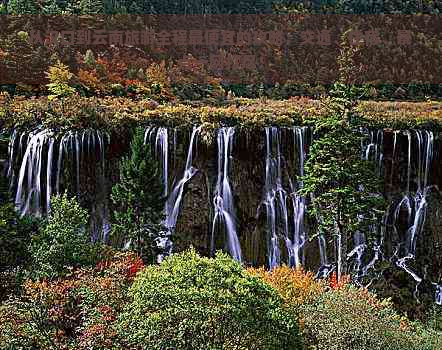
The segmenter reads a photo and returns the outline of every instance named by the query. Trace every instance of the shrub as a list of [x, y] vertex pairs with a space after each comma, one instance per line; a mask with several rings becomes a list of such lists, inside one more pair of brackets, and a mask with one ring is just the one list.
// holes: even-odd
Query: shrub
[[421, 324], [412, 324], [406, 317], [402, 317], [396, 313], [389, 299], [380, 300], [377, 296], [364, 289], [358, 289], [350, 284], [349, 275], [344, 275], [338, 283], [336, 273], [333, 273], [328, 280], [316, 280], [312, 272], [306, 272], [301, 269], [291, 269], [285, 265], [269, 271], [262, 268], [251, 268], [247, 271], [253, 275], [257, 275], [278, 291], [283, 298], [285, 307], [299, 316], [300, 327], [304, 336], [306, 348], [311, 349], [337, 350], [380, 349], [401, 349], [405, 348], [418, 350], [437, 349], [441, 348], [442, 335], [432, 323], [433, 329], [425, 327]]
[[257, 278], [250, 275], [240, 265], [224, 253], [218, 253], [215, 258], [198, 257], [194, 250], [167, 257], [160, 266], [149, 266], [137, 275], [129, 293], [132, 300], [120, 316], [118, 322], [119, 333], [128, 337], [126, 347], [135, 347], [139, 349], [247, 349], [300, 349], [300, 340], [295, 319], [282, 308], [283, 301], [276, 291]]
[[259, 276], [268, 284], [277, 290], [284, 299], [284, 304], [288, 307], [298, 310], [301, 305], [314, 302], [325, 290], [326, 284], [315, 279], [315, 275], [311, 272], [306, 272], [302, 269], [292, 269], [285, 265], [273, 269], [270, 271], [262, 267], [260, 268], [249, 268], [248, 272], [253, 275]]
[[24, 284], [22, 296], [3, 304], [0, 308], [0, 349], [6, 349], [115, 349], [119, 348], [119, 342], [115, 328], [116, 315], [122, 310], [127, 301], [126, 297], [129, 286], [133, 279], [133, 267], [138, 258], [130, 253], [118, 253], [99, 263], [95, 268], [79, 269], [74, 271], [71, 275], [48, 282], [44, 281], [33, 282], [29, 280]]
[[442, 333], [442, 306], [437, 304], [434, 304], [430, 310], [429, 313], [429, 318], [428, 323], [430, 327], [437, 331], [441, 331]]
[[20, 218], [17, 214], [12, 203], [0, 204], [0, 300], [2, 300], [9, 294], [19, 287], [23, 275], [24, 269], [30, 262], [28, 249], [32, 235], [37, 229], [37, 219], [26, 217]]
[[320, 295], [314, 303], [301, 306], [301, 326], [308, 345], [318, 349], [334, 350], [343, 349], [362, 350], [368, 349], [372, 350], [381, 349], [385, 350], [416, 349], [431, 349], [427, 343], [414, 331], [409, 321], [404, 317], [399, 316], [387, 300], [381, 301], [364, 289], [358, 289], [350, 285], [339, 289], [332, 289]]
[[18, 266], [24, 263], [24, 262], [27, 257], [27, 243], [29, 243], [30, 237], [29, 233], [21, 224], [25, 220], [21, 220], [17, 215], [12, 203], [8, 203], [0, 205], [0, 271], [7, 270]]
[[67, 272], [69, 268], [82, 266], [95, 263], [96, 256], [99, 246], [91, 244], [89, 233], [87, 229], [88, 215], [85, 209], [81, 208], [74, 198], [69, 199], [65, 193], [63, 196], [56, 196], [51, 199], [51, 211], [46, 223], [33, 238], [30, 246], [30, 250], [32, 262], [32, 270], [29, 275], [34, 278], [47, 278], [51, 279]]

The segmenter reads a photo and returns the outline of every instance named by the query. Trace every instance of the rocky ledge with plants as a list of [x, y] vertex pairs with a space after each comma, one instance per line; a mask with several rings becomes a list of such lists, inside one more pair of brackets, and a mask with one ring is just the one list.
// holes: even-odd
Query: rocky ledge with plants
[[[63, 130], [92, 128], [113, 131], [151, 123], [169, 126], [186, 126], [201, 124], [212, 127], [223, 125], [234, 125], [248, 127], [261, 127], [271, 125], [287, 126], [300, 125], [313, 125], [315, 120], [326, 116], [325, 109], [321, 101], [305, 97], [296, 97], [286, 100], [235, 98], [222, 100], [216, 103], [206, 101], [185, 103], [181, 102], [161, 104], [149, 99], [134, 99], [126, 97], [82, 97], [77, 95], [61, 98], [51, 99], [47, 96], [29, 98], [24, 96], [10, 97], [6, 92], [0, 95], [0, 124], [7, 128], [29, 129], [41, 127]], [[430, 100], [426, 102], [413, 102], [361, 101], [356, 109], [357, 114], [365, 126], [376, 128], [393, 128], [397, 129], [424, 128], [438, 130], [442, 129], [442, 102]]]

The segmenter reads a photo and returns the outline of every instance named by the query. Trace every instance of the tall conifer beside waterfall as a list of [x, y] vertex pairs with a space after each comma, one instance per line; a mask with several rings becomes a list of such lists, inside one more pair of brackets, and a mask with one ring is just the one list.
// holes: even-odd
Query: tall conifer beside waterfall
[[381, 183], [375, 172], [375, 166], [373, 162], [361, 158], [361, 142], [365, 136], [360, 130], [360, 124], [357, 116], [354, 112], [358, 97], [364, 93], [364, 87], [360, 88], [354, 85], [362, 68], [355, 63], [360, 50], [359, 46], [349, 45], [344, 33], [341, 44], [341, 54], [338, 60], [340, 67], [340, 82], [335, 84], [331, 97], [326, 97], [322, 100], [327, 112], [327, 116], [313, 121], [314, 125], [315, 140], [312, 145], [305, 166], [305, 175], [302, 179], [304, 186], [300, 191], [305, 196], [313, 194], [312, 201], [308, 211], [317, 221], [318, 234], [323, 235], [327, 239], [335, 241], [335, 257], [338, 280], [347, 270], [346, 262], [348, 249], [348, 243], [356, 232], [363, 232], [368, 242], [373, 241], [375, 232], [370, 229], [370, 225], [380, 222], [385, 209], [385, 200], [381, 193]]
[[347, 243], [357, 231], [364, 232], [369, 241], [373, 237], [369, 237], [370, 233], [369, 226], [379, 221], [382, 215], [385, 202], [380, 192], [380, 182], [376, 175], [373, 162], [362, 159], [360, 150], [361, 140], [364, 136], [359, 130], [357, 119], [352, 111], [354, 104], [348, 92], [350, 88], [344, 85], [336, 85], [338, 94], [323, 101], [328, 111], [328, 116], [315, 123], [315, 140], [312, 145], [305, 166], [304, 186], [301, 191], [304, 196], [313, 193], [312, 201], [308, 212], [318, 219], [318, 233], [335, 242], [338, 279], [346, 271]]
[[113, 215], [112, 238], [114, 244], [136, 250], [140, 256], [149, 261], [153, 261], [157, 253], [156, 242], [165, 232], [163, 211], [165, 202], [163, 195], [163, 186], [161, 180], [161, 174], [158, 163], [153, 156], [150, 145], [144, 143], [144, 135], [142, 129], [137, 129], [131, 143], [130, 155], [122, 158], [119, 165], [120, 180], [112, 189], [111, 198], [115, 207]]

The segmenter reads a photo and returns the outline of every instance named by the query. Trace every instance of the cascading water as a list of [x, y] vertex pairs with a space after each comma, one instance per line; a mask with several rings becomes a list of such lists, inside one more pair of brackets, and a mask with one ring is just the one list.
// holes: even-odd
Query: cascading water
[[[169, 156], [169, 144], [168, 129], [164, 127], [148, 127], [145, 132], [144, 139], [145, 144], [149, 142], [155, 145], [155, 150], [156, 156], [160, 159], [162, 170], [162, 179], [164, 192], [163, 193], [166, 199], [168, 195], [168, 185], [169, 181], [168, 178]], [[170, 237], [172, 233], [173, 228], [168, 226], [169, 214], [167, 203], [165, 204], [165, 216], [166, 216], [164, 224], [167, 229], [166, 233], [158, 238], [156, 244], [161, 251], [156, 260], [160, 263], [165, 257], [171, 253], [173, 245]]]
[[[307, 234], [304, 225], [304, 218], [306, 210], [306, 205], [305, 198], [296, 192], [303, 186], [302, 180], [297, 181], [297, 185], [295, 187], [292, 181], [289, 177], [290, 181], [291, 193], [290, 195], [292, 200], [293, 210], [293, 236], [286, 238], [286, 242], [289, 253], [289, 266], [294, 266], [299, 267], [301, 264], [301, 257], [302, 249], [307, 239]], [[305, 151], [307, 128], [305, 127], [298, 127], [293, 129], [295, 146], [299, 158], [298, 165], [298, 173], [300, 177], [304, 176], [304, 166], [306, 154]]]
[[157, 127], [159, 128], [152, 127], [148, 127], [145, 132], [144, 139], [144, 143], [150, 142], [150, 144], [154, 144], [156, 156], [160, 159], [162, 170], [162, 179], [164, 191], [164, 196], [167, 197], [168, 195], [168, 178], [169, 156], [169, 143], [168, 128], [164, 127]]
[[[39, 216], [50, 212], [50, 200], [53, 193], [62, 194], [61, 190], [64, 179], [63, 172], [69, 160], [74, 166], [74, 180], [76, 195], [80, 197], [80, 169], [86, 160], [87, 156], [94, 154], [97, 147], [99, 151], [99, 187], [97, 192], [101, 198], [94, 198], [94, 206], [91, 210], [92, 214], [93, 237], [97, 239], [101, 234], [101, 239], [106, 240], [109, 232], [108, 209], [104, 158], [105, 152], [104, 134], [99, 131], [87, 129], [82, 131], [71, 131], [59, 136], [50, 129], [38, 129], [28, 133], [21, 133], [15, 130], [12, 135], [9, 145], [9, 161], [7, 175], [9, 177], [11, 190], [15, 191], [15, 202], [17, 209], [22, 216], [31, 214]], [[100, 222], [100, 228], [96, 225], [95, 221]], [[17, 177], [16, 165], [19, 170]]]
[[[365, 282], [380, 275], [379, 261], [390, 262], [409, 274], [418, 286], [427, 277], [413, 263], [416, 259], [416, 246], [423, 233], [429, 197], [432, 187], [429, 183], [431, 164], [433, 159], [434, 137], [430, 130], [392, 131], [392, 148], [388, 152], [388, 142], [384, 143], [384, 136], [391, 131], [367, 131], [368, 141], [363, 145], [361, 157], [375, 162], [377, 171], [391, 190], [402, 179], [403, 194], [397, 199], [396, 192], [386, 192], [395, 199], [384, 217], [383, 221], [370, 229], [376, 239], [371, 246], [362, 232], [355, 232], [351, 252], [340, 258], [352, 261], [351, 267], [357, 281]], [[42, 215], [50, 211], [50, 199], [53, 194], [59, 194], [68, 188], [76, 195], [86, 196], [84, 182], [92, 171], [96, 176], [95, 193], [91, 205], [93, 238], [106, 241], [110, 227], [108, 219], [108, 182], [105, 169], [105, 145], [108, 141], [103, 133], [94, 130], [74, 131], [58, 134], [50, 130], [39, 129], [29, 133], [14, 130], [10, 138], [7, 173], [18, 210], [23, 215], [29, 214]], [[257, 174], [265, 175], [264, 188], [256, 203], [266, 216], [268, 234], [267, 259], [270, 268], [286, 262], [291, 266], [304, 265], [305, 255], [304, 247], [307, 237], [304, 222], [307, 201], [296, 193], [303, 184], [295, 175], [303, 176], [305, 150], [308, 145], [306, 128], [283, 129], [268, 126], [265, 130], [265, 171], [259, 168]], [[177, 163], [177, 130], [163, 127], [148, 128], [144, 140], [151, 143], [161, 164], [164, 195], [168, 197], [165, 207], [167, 235], [159, 244], [164, 252], [159, 259], [171, 253], [172, 246], [171, 237], [180, 214], [186, 187], [198, 171], [194, 163], [197, 140], [201, 127], [195, 126], [191, 132], [184, 171], [175, 177]], [[243, 210], [242, 203], [234, 205], [232, 182], [237, 180], [231, 174], [231, 157], [235, 128], [220, 128], [217, 132], [218, 167], [217, 180], [213, 196], [213, 209], [208, 236], [212, 252], [222, 235], [218, 232], [225, 232], [225, 249], [238, 261], [246, 260], [247, 253], [243, 256], [238, 237], [238, 224], [235, 219], [236, 209]], [[318, 234], [319, 265], [318, 277], [325, 277], [334, 269], [327, 256], [327, 243], [324, 236]], [[439, 281], [434, 284], [436, 302], [442, 303], [442, 288]], [[398, 166], [404, 159], [406, 166], [403, 175]], [[293, 147], [286, 140], [288, 135], [293, 138]]]
[[[265, 129], [266, 135], [266, 142], [265, 191], [263, 204], [266, 206], [267, 222], [270, 236], [269, 239], [269, 244], [268, 263], [270, 268], [274, 268], [280, 264], [280, 252], [279, 239], [277, 233], [277, 214], [278, 216], [276, 201], [280, 201], [279, 207], [281, 212], [281, 216], [286, 237], [288, 237], [288, 218], [286, 202], [287, 197], [286, 192], [282, 187], [281, 172], [281, 162], [279, 134], [279, 130], [274, 127], [268, 127]], [[276, 143], [276, 156], [273, 155], [273, 144]]]
[[394, 256], [398, 259], [395, 264], [411, 275], [416, 282], [417, 286], [421, 283], [422, 279], [407, 265], [407, 261], [415, 258], [417, 238], [421, 235], [425, 221], [427, 206], [427, 197], [431, 188], [428, 184], [428, 176], [433, 154], [433, 144], [434, 140], [433, 133], [430, 131], [414, 130], [418, 148], [417, 153], [418, 156], [416, 169], [417, 173], [417, 189], [415, 193], [410, 193], [411, 163], [411, 156], [412, 150], [411, 145], [412, 136], [410, 132], [407, 133], [408, 141], [407, 187], [405, 195], [394, 210], [393, 223], [393, 227], [397, 232], [397, 221], [401, 208], [405, 203], [408, 215], [408, 227], [405, 233], [405, 240], [401, 242], [403, 254], [399, 256], [401, 250], [399, 245]]
[[227, 236], [227, 249], [233, 258], [241, 262], [242, 258], [241, 248], [236, 230], [235, 212], [232, 193], [229, 178], [229, 167], [234, 133], [235, 129], [232, 127], [219, 128], [217, 137], [218, 151], [218, 178], [213, 200], [215, 214], [214, 215], [212, 227], [212, 252], [214, 248], [214, 244], [216, 227], [217, 222], [224, 224]]
[[197, 139], [197, 136], [201, 128], [202, 127], [193, 127], [190, 139], [189, 146], [187, 154], [186, 163], [182, 178], [176, 182], [170, 194], [166, 204], [166, 225], [168, 229], [173, 231], [175, 228], [177, 220], [180, 210], [184, 192], [185, 185], [191, 180], [198, 170], [193, 165], [193, 161], [194, 151]]
[[[197, 170], [193, 165], [194, 152], [200, 127], [194, 127], [191, 134], [185, 167], [182, 177], [174, 185], [170, 193], [169, 192], [169, 133], [167, 128], [163, 127], [156, 128], [151, 126], [145, 130], [144, 143], [148, 142], [155, 146], [156, 156], [161, 160], [163, 186], [165, 199], [167, 198], [165, 206], [165, 219], [164, 224], [167, 230], [165, 234], [157, 240], [157, 244], [161, 251], [157, 258], [159, 263], [167, 256], [171, 254], [173, 246], [171, 235], [173, 234], [181, 207], [181, 203], [184, 195], [184, 190], [186, 185], [193, 177], [196, 174]], [[173, 137], [173, 154], [176, 155], [176, 139], [177, 137], [176, 130], [174, 130]]]
[[442, 285], [438, 285], [434, 283], [434, 284], [436, 288], [435, 296], [435, 300], [436, 304], [441, 305], [442, 305]]
[[[434, 136], [431, 131], [417, 130], [411, 131], [407, 130], [402, 133], [407, 139], [407, 164], [406, 183], [404, 195], [397, 201], [391, 204], [384, 217], [382, 225], [374, 230], [379, 229], [380, 235], [373, 247], [374, 253], [373, 258], [363, 267], [362, 262], [366, 247], [360, 243], [365, 241], [365, 237], [355, 235], [355, 248], [349, 253], [348, 258], [356, 257], [358, 276], [362, 277], [366, 276], [369, 269], [373, 268], [376, 262], [384, 256], [383, 249], [386, 231], [390, 227], [394, 236], [398, 239], [397, 244], [389, 261], [405, 271], [412, 277], [416, 284], [416, 291], [423, 278], [409, 266], [409, 262], [416, 258], [416, 245], [418, 237], [422, 234], [428, 205], [427, 199], [432, 186], [427, 185], [433, 154]], [[382, 175], [383, 147], [383, 130], [369, 132], [370, 142], [363, 150], [363, 158], [375, 161], [377, 165], [378, 174]], [[393, 131], [393, 144], [389, 182], [391, 187], [393, 182], [396, 160], [399, 131]], [[412, 172], [414, 168], [416, 175], [416, 191], [412, 193], [411, 188]], [[440, 297], [440, 289], [438, 285], [433, 283], [436, 287], [436, 302]], [[399, 228], [400, 221], [405, 219], [406, 227], [404, 231]], [[412, 162], [413, 151], [417, 154], [416, 163]], [[415, 144], [417, 149], [413, 150]]]
[[[19, 172], [17, 190], [15, 197], [15, 204], [17, 209], [23, 217], [26, 214], [34, 214], [38, 216], [42, 215], [42, 173], [44, 153], [49, 142], [51, 151], [48, 155], [47, 163], [49, 169], [52, 162], [53, 134], [49, 129], [43, 130], [37, 130], [29, 134], [27, 146]], [[49, 208], [50, 198], [46, 198], [46, 203], [45, 207]], [[50, 183], [51, 174], [46, 174], [47, 182]]]
[[[376, 240], [373, 245], [373, 258], [364, 267], [364, 258], [368, 247], [365, 233], [360, 231], [356, 231], [353, 236], [353, 240], [354, 248], [347, 254], [346, 261], [354, 260], [353, 269], [355, 272], [355, 281], [359, 284], [359, 279], [366, 276], [369, 269], [373, 268], [380, 257], [381, 248], [383, 240], [383, 226], [375, 224], [369, 228], [373, 237], [378, 237], [377, 233], [381, 231], [381, 235]], [[383, 138], [384, 140], [383, 130], [372, 130], [360, 129], [361, 133], [369, 136], [368, 140], [368, 144], [364, 144], [365, 138], [361, 140], [362, 159], [368, 161], [374, 162], [377, 176], [381, 177], [383, 168], [382, 165], [384, 155], [383, 154]], [[359, 220], [363, 220], [363, 216], [359, 216]]]
[[[304, 230], [305, 198], [297, 194], [297, 190], [302, 186], [302, 182], [298, 180], [297, 185], [287, 173], [288, 183], [288, 189], [284, 189], [283, 178], [283, 171], [288, 172], [284, 165], [285, 161], [282, 155], [281, 148], [281, 129], [274, 127], [268, 127], [265, 129], [266, 137], [266, 150], [264, 198], [262, 203], [266, 209], [267, 224], [269, 232], [268, 264], [271, 269], [281, 264], [281, 255], [278, 231], [281, 228], [283, 238], [286, 246], [289, 266], [301, 267], [301, 254], [302, 248], [306, 240], [306, 234]], [[299, 176], [304, 176], [305, 146], [305, 142], [306, 128], [294, 128], [293, 132], [295, 148], [299, 156], [298, 165], [299, 170], [298, 172]], [[293, 222], [288, 222], [291, 214]], [[291, 201], [292, 207], [287, 206]]]

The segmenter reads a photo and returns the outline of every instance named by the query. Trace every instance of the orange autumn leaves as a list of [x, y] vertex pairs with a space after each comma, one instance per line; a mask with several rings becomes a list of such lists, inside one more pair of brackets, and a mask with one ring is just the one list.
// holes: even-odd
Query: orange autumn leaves
[[314, 301], [323, 293], [330, 289], [335, 290], [344, 288], [350, 284], [350, 275], [343, 275], [339, 281], [334, 271], [328, 279], [321, 280], [317, 280], [315, 276], [312, 272], [301, 269], [303, 268], [293, 269], [285, 265], [280, 267], [277, 267], [270, 271], [263, 268], [249, 268], [248, 272], [254, 275], [261, 277], [264, 281], [277, 290], [278, 290], [288, 306], [296, 307], [306, 303], [310, 303]]
[[287, 306], [292, 307], [297, 307], [305, 303], [314, 301], [319, 295], [325, 291], [327, 285], [322, 281], [317, 281], [313, 273], [311, 272], [306, 272], [302, 269], [292, 269], [287, 266], [280, 266], [282, 267], [277, 267], [270, 271], [262, 267], [258, 268], [249, 268], [247, 272], [262, 278], [267, 284], [279, 291]]

